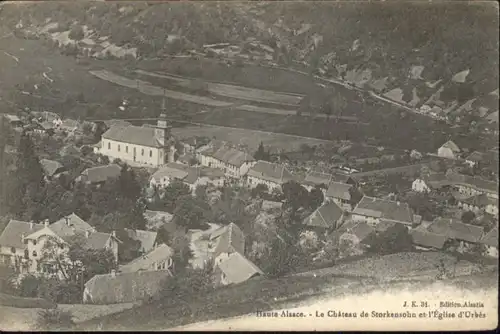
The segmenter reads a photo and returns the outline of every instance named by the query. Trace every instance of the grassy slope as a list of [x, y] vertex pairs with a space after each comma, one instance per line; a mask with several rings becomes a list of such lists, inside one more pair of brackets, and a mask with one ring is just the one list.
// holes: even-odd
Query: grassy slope
[[[256, 310], [268, 310], [275, 309], [315, 297], [330, 295], [352, 294], [354, 290], [360, 293], [376, 288], [397, 285], [398, 281], [383, 283], [380, 279], [382, 272], [387, 271], [389, 261], [394, 264], [394, 256], [387, 256], [385, 262], [379, 257], [365, 259], [348, 264], [343, 264], [344, 272], [340, 274], [324, 270], [319, 270], [305, 274], [277, 279], [261, 279], [251, 280], [239, 285], [219, 289], [207, 295], [197, 296], [187, 301], [189, 309], [182, 309], [179, 305], [163, 306], [152, 304], [145, 305], [108, 316], [94, 319], [79, 325], [77, 329], [84, 330], [90, 330], [98, 327], [104, 330], [154, 330], [163, 329], [200, 321], [237, 316], [250, 313]], [[400, 262], [394, 266], [393, 272], [399, 272], [397, 279], [403, 279], [416, 270], [425, 271], [426, 277], [418, 277], [421, 281], [408, 282], [400, 284], [414, 286], [425, 285], [427, 280], [433, 281], [437, 271], [432, 269], [439, 259], [443, 258], [447, 261], [452, 261], [451, 257], [442, 255], [438, 253], [408, 253]], [[451, 283], [470, 284], [475, 288], [482, 287], [496, 287], [496, 274], [490, 273], [471, 276], [465, 276], [454, 279]], [[359, 276], [359, 272], [366, 266], [371, 268], [373, 276]], [[407, 260], [412, 261], [411, 269], [407, 268]], [[476, 276], [482, 276], [482, 280], [476, 280]]]

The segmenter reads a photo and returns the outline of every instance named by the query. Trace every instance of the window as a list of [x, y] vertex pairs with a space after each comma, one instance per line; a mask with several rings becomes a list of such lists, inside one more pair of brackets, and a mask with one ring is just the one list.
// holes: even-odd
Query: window
[[64, 244], [60, 244], [59, 247], [60, 249], [64, 249]]
[[24, 239], [24, 244], [28, 244], [28, 240], [26, 239]]
[[152, 157], [152, 150], [149, 151], [149, 156]]
[[111, 143], [108, 142], [108, 150], [112, 149], [111, 148]]
[[128, 153], [128, 146], [125, 147], [125, 152]]
[[141, 149], [141, 156], [144, 156], [144, 149]]
[[11, 247], [11, 253], [15, 254], [16, 250], [15, 247]]
[[120, 152], [121, 148], [119, 144], [118, 145], [118, 152]]
[[37, 252], [35, 251], [33, 251], [32, 255], [33, 257], [37, 257]]
[[36, 246], [37, 245], [37, 241], [35, 240], [33, 240], [33, 245]]
[[29, 259], [29, 252], [30, 251], [26, 250], [24, 252], [24, 257], [25, 259]]

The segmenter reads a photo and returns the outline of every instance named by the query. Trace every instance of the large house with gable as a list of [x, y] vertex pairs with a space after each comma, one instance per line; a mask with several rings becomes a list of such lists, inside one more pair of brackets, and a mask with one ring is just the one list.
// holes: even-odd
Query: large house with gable
[[148, 166], [157, 167], [169, 162], [173, 162], [174, 158], [175, 148], [165, 114], [161, 114], [156, 126], [138, 126], [123, 124], [114, 124], [102, 135], [102, 139], [94, 148], [95, 153], [99, 153], [108, 157], [112, 160], [117, 159], [130, 163]]
[[225, 143], [213, 143], [199, 150], [198, 154], [198, 158], [202, 166], [221, 169], [227, 176], [238, 179], [244, 176], [255, 163], [253, 156], [243, 151], [230, 146]]
[[246, 184], [251, 188], [257, 187], [257, 185], [262, 184], [267, 186], [269, 193], [276, 189], [281, 189], [281, 186], [286, 182], [294, 180], [294, 177], [290, 171], [283, 165], [269, 162], [265, 161], [258, 161], [248, 172], [246, 179]]
[[364, 196], [352, 211], [352, 220], [357, 221], [365, 222], [369, 225], [374, 227], [383, 222], [393, 222], [403, 224], [409, 229], [411, 228], [414, 223], [414, 218], [412, 210], [407, 203], [372, 197]]

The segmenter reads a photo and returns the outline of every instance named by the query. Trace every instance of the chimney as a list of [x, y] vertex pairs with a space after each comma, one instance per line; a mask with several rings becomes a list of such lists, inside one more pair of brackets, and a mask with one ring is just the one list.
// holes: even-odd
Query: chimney
[[69, 226], [70, 224], [70, 222], [69, 217], [64, 217], [66, 225]]
[[112, 269], [114, 270], [111, 270], [111, 275], [112, 277], [116, 277], [116, 270]]
[[116, 238], [116, 233], [114, 229], [111, 233], [112, 236]]
[[24, 243], [25, 237], [25, 233], [22, 233], [21, 235], [22, 243]]
[[43, 222], [44, 226], [47, 227], [49, 226], [49, 220], [47, 219], [46, 218]]
[[31, 220], [30, 225], [30, 230], [32, 230], [34, 225], [32, 224], [34, 224]]
[[400, 201], [398, 201], [396, 202], [397, 206], [400, 206]]
[[89, 238], [91, 231], [90, 230], [86, 230], [85, 233], [85, 237], [88, 238]]

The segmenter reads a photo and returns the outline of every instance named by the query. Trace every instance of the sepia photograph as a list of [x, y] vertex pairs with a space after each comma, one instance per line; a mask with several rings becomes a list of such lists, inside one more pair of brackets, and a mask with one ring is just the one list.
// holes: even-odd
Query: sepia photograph
[[499, 4], [495, 1], [141, 1], [75, 0], [71, 1], [6, 1], [0, 3], [0, 331], [293, 331], [492, 330], [498, 327], [499, 61]]

